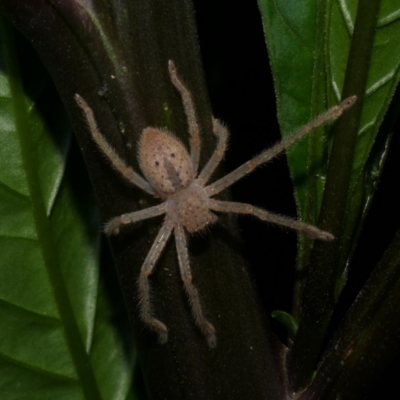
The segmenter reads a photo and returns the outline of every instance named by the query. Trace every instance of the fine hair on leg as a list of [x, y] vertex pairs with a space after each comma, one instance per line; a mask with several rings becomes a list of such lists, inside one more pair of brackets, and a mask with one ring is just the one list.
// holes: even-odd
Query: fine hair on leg
[[190, 92], [182, 81], [178, 75], [174, 62], [169, 59], [168, 66], [171, 81], [180, 94], [181, 95], [185, 113], [187, 120], [190, 136], [190, 153], [193, 169], [196, 176], [198, 169], [199, 165], [201, 144], [200, 133], [199, 125], [198, 124], [193, 100]]
[[115, 170], [121, 174], [127, 180], [151, 195], [155, 195], [155, 192], [151, 185], [122, 160], [100, 132], [96, 123], [93, 111], [79, 94], [75, 94], [75, 99], [78, 105], [84, 113], [90, 131], [94, 141], [101, 150], [106, 156]]
[[139, 292], [139, 306], [140, 316], [143, 322], [152, 330], [157, 333], [161, 344], [166, 343], [168, 338], [168, 330], [165, 324], [153, 316], [152, 306], [151, 302], [150, 289], [148, 277], [152, 272], [156, 263], [160, 256], [163, 249], [171, 234], [173, 227], [170, 221], [166, 220], [163, 225], [158, 234], [142, 266], [138, 282]]
[[104, 230], [107, 236], [119, 234], [120, 228], [125, 225], [130, 224], [158, 216], [166, 212], [166, 204], [165, 202], [155, 206], [151, 207], [141, 210], [130, 213], [123, 214], [119, 216], [112, 219], [105, 225]]
[[186, 240], [184, 230], [180, 225], [175, 228], [175, 238], [178, 257], [179, 264], [181, 275], [188, 298], [192, 313], [196, 324], [205, 337], [210, 348], [215, 348], [217, 342], [216, 335], [216, 331], [213, 325], [204, 317], [197, 289], [193, 286]]
[[210, 199], [209, 204], [211, 209], [218, 212], [234, 213], [252, 215], [264, 221], [269, 222], [289, 228], [300, 232], [313, 239], [328, 241], [334, 240], [334, 236], [328, 232], [321, 230], [315, 226], [293, 219], [275, 214], [249, 204], [234, 202], [214, 200], [215, 199]]
[[323, 113], [291, 135], [286, 137], [274, 146], [264, 151], [222, 178], [208, 186], [206, 189], [207, 195], [212, 196], [219, 193], [252, 171], [259, 166], [269, 161], [301, 139], [313, 130], [331, 121], [336, 119], [346, 110], [353, 105], [356, 100], [356, 96], [353, 96], [346, 99], [339, 104], [331, 108]]
[[226, 150], [229, 133], [228, 128], [223, 125], [218, 119], [212, 118], [213, 128], [214, 135], [218, 138], [218, 142], [213, 154], [199, 175], [198, 179], [202, 184], [206, 184], [217, 167], [223, 158]]

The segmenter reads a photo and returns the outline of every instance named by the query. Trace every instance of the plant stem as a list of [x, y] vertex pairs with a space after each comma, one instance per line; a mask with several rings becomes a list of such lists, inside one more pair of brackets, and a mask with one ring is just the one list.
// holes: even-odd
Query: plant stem
[[288, 368], [292, 390], [297, 391], [306, 386], [309, 382], [317, 364], [319, 355], [321, 351], [327, 328], [335, 303], [334, 291], [340, 251], [341, 238], [344, 221], [354, 153], [362, 110], [371, 56], [380, 6], [380, 1], [360, 0], [358, 6], [353, 36], [351, 43], [345, 80], [342, 95], [342, 99], [356, 94], [358, 100], [351, 110], [338, 120], [333, 130], [334, 137], [328, 169], [327, 179], [318, 226], [322, 229], [330, 232], [338, 239], [329, 243], [316, 243], [311, 256], [309, 271], [309, 277], [304, 290], [301, 307], [301, 317], [299, 323], [299, 329], [291, 352], [288, 359]]

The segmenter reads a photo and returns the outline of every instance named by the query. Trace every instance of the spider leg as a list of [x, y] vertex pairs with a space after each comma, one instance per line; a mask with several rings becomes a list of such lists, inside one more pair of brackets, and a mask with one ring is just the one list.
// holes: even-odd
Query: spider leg
[[310, 132], [318, 127], [338, 118], [343, 112], [353, 105], [356, 100], [356, 96], [353, 96], [346, 99], [339, 104], [331, 108], [323, 113], [306, 125], [291, 135], [285, 138], [274, 146], [264, 151], [260, 154], [245, 163], [227, 175], [207, 187], [206, 187], [207, 196], [212, 196], [217, 194], [227, 188], [262, 164], [266, 163], [295, 143], [300, 140]]
[[84, 114], [92, 136], [95, 142], [101, 150], [107, 157], [111, 163], [113, 167], [129, 181], [149, 194], [153, 195], [156, 193], [149, 183], [124, 162], [106, 140], [100, 132], [96, 123], [93, 111], [86, 102], [79, 94], [75, 94], [75, 99]]
[[196, 175], [198, 170], [200, 155], [200, 150], [201, 144], [199, 127], [197, 121], [195, 109], [192, 97], [190, 91], [186, 87], [180, 78], [177, 73], [176, 67], [173, 61], [169, 59], [168, 66], [169, 72], [172, 83], [179, 92], [182, 98], [184, 109], [187, 119], [190, 135], [190, 146], [191, 150], [190, 152], [193, 169]]
[[159, 257], [163, 249], [171, 234], [173, 227], [170, 221], [166, 220], [159, 232], [143, 264], [138, 282], [139, 290], [139, 298], [140, 316], [142, 320], [149, 328], [157, 333], [161, 344], [166, 343], [168, 336], [168, 329], [162, 322], [153, 316], [150, 294], [150, 289], [148, 277], [152, 272]]
[[165, 213], [166, 209], [166, 202], [152, 207], [130, 213], [123, 214], [119, 216], [112, 219], [105, 225], [104, 230], [107, 236], [114, 235], [118, 234], [122, 226], [133, 223], [143, 220], [151, 218]]
[[216, 118], [212, 118], [213, 128], [214, 133], [218, 139], [218, 143], [216, 148], [213, 154], [199, 175], [198, 179], [203, 186], [207, 182], [221, 161], [224, 155], [226, 150], [229, 133], [228, 129]]
[[180, 269], [182, 279], [188, 296], [191, 309], [195, 322], [205, 337], [210, 348], [214, 348], [216, 345], [216, 331], [212, 324], [204, 317], [201, 306], [198, 292], [192, 283], [192, 277], [190, 267], [185, 233], [182, 227], [179, 225], [175, 227], [175, 235], [176, 245]]
[[307, 224], [297, 220], [275, 214], [249, 204], [209, 199], [209, 209], [220, 212], [244, 214], [252, 215], [264, 221], [273, 223], [293, 229], [303, 233], [313, 239], [329, 241], [334, 240], [334, 236], [328, 232], [321, 230], [313, 225]]

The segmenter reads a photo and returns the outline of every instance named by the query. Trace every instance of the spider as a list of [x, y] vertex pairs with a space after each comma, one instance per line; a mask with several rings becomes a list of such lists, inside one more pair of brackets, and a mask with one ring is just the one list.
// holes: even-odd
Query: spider
[[224, 190], [259, 166], [269, 161], [305, 136], [312, 130], [337, 118], [356, 101], [356, 96], [350, 97], [320, 115], [315, 119], [294, 133], [213, 183], [208, 183], [213, 173], [223, 158], [226, 149], [229, 131], [219, 120], [212, 117], [213, 132], [217, 139], [217, 145], [210, 159], [199, 172], [199, 163], [201, 142], [199, 126], [191, 93], [178, 75], [174, 62], [170, 60], [167, 64], [171, 81], [181, 96], [190, 135], [190, 155], [180, 140], [172, 133], [164, 129], [149, 127], [144, 129], [140, 138], [138, 149], [139, 164], [145, 179], [124, 162], [102, 135], [98, 129], [92, 109], [79, 94], [75, 94], [75, 100], [83, 112], [94, 141], [111, 163], [112, 167], [130, 182], [149, 194], [162, 200], [161, 204], [115, 217], [106, 224], [104, 230], [107, 235], [117, 235], [123, 226], [164, 214], [165, 220], [141, 268], [138, 284], [140, 317], [146, 326], [158, 334], [159, 343], [167, 343], [168, 331], [166, 325], [154, 316], [151, 302], [149, 278], [170, 236], [174, 232], [180, 271], [195, 323], [205, 337], [209, 347], [214, 348], [217, 342], [216, 330], [204, 315], [198, 292], [193, 284], [187, 245], [187, 233], [191, 234], [202, 230], [218, 220], [214, 212], [245, 214], [252, 215], [264, 221], [275, 223], [303, 233], [313, 239], [329, 241], [334, 239], [333, 235], [314, 226], [291, 218], [274, 214], [249, 204], [218, 200], [212, 198]]

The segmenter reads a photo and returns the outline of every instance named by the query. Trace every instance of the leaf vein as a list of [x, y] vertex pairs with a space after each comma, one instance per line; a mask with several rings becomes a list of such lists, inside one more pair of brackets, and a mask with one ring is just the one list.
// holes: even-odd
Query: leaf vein
[[21, 367], [27, 370], [35, 372], [40, 374], [43, 375], [49, 376], [55, 379], [66, 382], [76, 383], [78, 382], [77, 378], [76, 378], [69, 376], [58, 374], [51, 370], [45, 370], [36, 366], [34, 366], [25, 362], [23, 362], [0, 352], [0, 358], [19, 367]]
[[400, 20], [400, 9], [384, 17], [380, 20], [378, 21], [377, 26], [379, 28], [386, 26], [398, 20]]
[[39, 312], [23, 307], [8, 300], [4, 299], [0, 297], [0, 303], [10, 308], [21, 310], [31, 315], [35, 316], [35, 318], [40, 318], [42, 321], [51, 322], [57, 325], [61, 325], [61, 323], [60, 319], [55, 317], [39, 313]]
[[313, 50], [307, 46], [301, 38], [291, 26], [280, 10], [276, 3], [276, 0], [273, 0], [277, 14], [280, 18], [281, 19], [283, 24], [287, 27], [288, 31], [291, 32], [292, 35], [294, 39], [295, 39], [299, 42], [302, 47], [311, 53], [313, 52]]
[[354, 24], [351, 17], [350, 12], [348, 8], [345, 0], [338, 0], [339, 7], [344, 21], [350, 38], [353, 34], [354, 28]]

